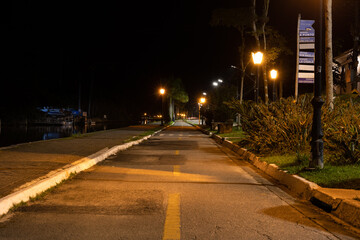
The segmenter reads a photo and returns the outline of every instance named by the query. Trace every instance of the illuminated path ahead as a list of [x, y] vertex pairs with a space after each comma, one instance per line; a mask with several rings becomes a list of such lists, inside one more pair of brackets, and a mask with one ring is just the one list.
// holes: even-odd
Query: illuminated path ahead
[[61, 185], [43, 198], [18, 209], [14, 214], [10, 215], [0, 223], [0, 239], [187, 239], [237, 239], [355, 239], [359, 238], [348, 226], [338, 224], [328, 215], [310, 204], [296, 200], [261, 175], [250, 165], [217, 144], [211, 139], [184, 122], [177, 122], [174, 126], [145, 142], [126, 151], [121, 152]]

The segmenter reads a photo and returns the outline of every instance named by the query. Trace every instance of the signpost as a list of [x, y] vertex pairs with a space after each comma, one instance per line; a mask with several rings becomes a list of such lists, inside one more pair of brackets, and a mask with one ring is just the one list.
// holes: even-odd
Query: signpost
[[298, 83], [314, 83], [314, 79], [315, 77], [314, 72], [315, 68], [314, 63], [315, 52], [314, 54], [315, 46], [315, 29], [312, 27], [315, 22], [314, 20], [300, 20], [299, 27], [299, 43], [298, 41], [299, 49], [307, 51], [301, 51], [299, 55], [299, 66], [298, 79]]
[[315, 77], [315, 66], [314, 68], [315, 60], [315, 29], [312, 27], [316, 20], [301, 20], [301, 16], [300, 13], [298, 18], [297, 55], [296, 73], [295, 94], [295, 98], [297, 101], [298, 95], [298, 84], [313, 84]]

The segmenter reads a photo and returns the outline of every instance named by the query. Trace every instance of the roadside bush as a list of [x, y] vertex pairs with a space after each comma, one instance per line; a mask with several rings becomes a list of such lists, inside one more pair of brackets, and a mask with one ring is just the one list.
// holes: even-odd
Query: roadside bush
[[300, 97], [298, 102], [295, 102], [293, 98], [283, 99], [277, 102], [274, 102], [268, 105], [262, 104], [256, 104], [250, 101], [246, 102], [241, 105], [234, 101], [227, 105], [240, 112], [241, 118], [242, 129], [246, 132], [248, 136], [241, 144], [243, 144], [247, 147], [260, 153], [265, 153], [273, 151], [283, 152], [296, 151], [301, 151], [308, 148], [309, 136], [311, 125], [311, 114], [312, 110], [309, 96], [305, 95]]
[[[260, 154], [266, 154], [272, 152], [284, 153], [293, 152], [299, 153], [303, 152], [310, 151], [310, 146], [313, 108], [311, 104], [312, 95], [302, 95], [296, 103], [293, 98], [282, 99], [279, 101], [266, 105], [262, 103], [256, 104], [251, 101], [245, 102], [240, 105], [237, 101], [227, 102], [228, 106], [241, 114], [241, 120], [242, 128], [248, 136], [239, 144], [245, 147]], [[352, 98], [346, 99], [337, 98], [335, 102], [335, 107], [333, 110], [323, 107], [322, 112], [322, 120], [324, 147], [328, 153], [326, 159], [333, 164], [350, 164], [359, 163], [360, 155], [360, 102], [354, 102]]]
[[360, 154], [360, 104], [354, 102], [351, 98], [344, 101], [338, 100], [334, 103], [335, 107], [333, 111], [329, 111], [328, 109], [324, 109], [323, 119], [324, 140], [325, 146], [331, 153], [329, 160], [330, 161], [335, 164], [353, 164], [359, 162]]

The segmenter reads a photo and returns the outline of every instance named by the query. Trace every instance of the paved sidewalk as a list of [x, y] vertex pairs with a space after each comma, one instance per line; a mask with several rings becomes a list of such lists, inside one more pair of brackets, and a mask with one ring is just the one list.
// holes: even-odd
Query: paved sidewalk
[[[315, 205], [319, 207], [358, 228], [360, 228], [360, 190], [344, 189], [339, 189], [323, 188], [314, 183], [296, 175], [289, 174], [281, 170], [274, 164], [268, 164], [260, 160], [256, 155], [221, 137], [215, 134], [212, 136], [216, 142], [237, 153], [242, 159], [246, 160], [288, 188], [292, 193], [296, 194], [299, 198], [311, 201]], [[202, 131], [210, 134], [209, 132], [198, 127]]]
[[7, 196], [24, 184], [47, 174], [51, 171], [61, 168], [80, 159], [95, 153], [105, 148], [110, 148], [116, 145], [121, 145], [123, 141], [158, 127], [158, 125], [140, 125], [123, 128], [104, 131], [90, 133], [80, 137], [59, 139], [21, 144], [3, 148], [0, 148], [0, 198]]

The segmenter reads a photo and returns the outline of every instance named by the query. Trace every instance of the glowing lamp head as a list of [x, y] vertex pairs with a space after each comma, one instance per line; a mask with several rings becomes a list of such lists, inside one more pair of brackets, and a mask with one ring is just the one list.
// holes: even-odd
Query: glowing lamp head
[[213, 82], [213, 86], [216, 86], [214, 87], [218, 86], [218, 82]]
[[161, 95], [164, 95], [165, 93], [165, 89], [161, 88], [159, 91]]
[[200, 99], [200, 103], [205, 103], [206, 101], [207, 100], [203, 97], [201, 98]]
[[262, 63], [263, 57], [263, 53], [259, 51], [260, 52], [252, 53], [252, 57], [254, 64], [258, 65]]
[[274, 79], [276, 79], [278, 74], [277, 70], [273, 69], [270, 71], [271, 80], [272, 79], [276, 80]]

